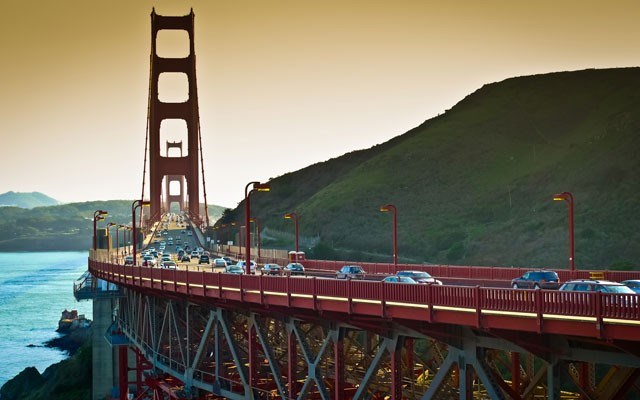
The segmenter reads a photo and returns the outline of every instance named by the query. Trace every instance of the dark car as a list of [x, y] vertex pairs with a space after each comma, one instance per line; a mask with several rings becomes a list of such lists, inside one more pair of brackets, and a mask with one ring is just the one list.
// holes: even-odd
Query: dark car
[[429, 284], [442, 285], [441, 281], [436, 279], [426, 272], [418, 271], [400, 271], [395, 274], [401, 277], [407, 277], [413, 279], [416, 283], [423, 284]]
[[392, 275], [394, 276], [389, 276], [383, 279], [383, 282], [390, 283], [401, 283], [412, 284], [416, 284], [419, 282], [417, 282], [413, 279], [411, 277], [405, 276], [400, 276]]
[[261, 274], [275, 275], [279, 275], [282, 271], [282, 267], [281, 266], [277, 264], [267, 263], [268, 264], [264, 264], [263, 268], [261, 270]]
[[181, 261], [184, 262], [189, 262], [191, 261], [191, 257], [187, 254], [186, 253], [182, 256]]
[[205, 254], [201, 255], [199, 259], [198, 264], [208, 264], [210, 263], [210, 259], [209, 255], [203, 255]]
[[640, 280], [625, 280], [627, 281], [623, 281], [620, 283], [628, 287], [636, 293], [640, 293]]
[[353, 265], [344, 265], [336, 274], [336, 278], [339, 279], [363, 279], [366, 273], [361, 266]]
[[242, 267], [235, 264], [234, 264], [226, 267], [226, 271], [227, 273], [236, 274], [244, 274], [244, 270]]
[[514, 278], [511, 282], [512, 288], [517, 289], [521, 288], [536, 289], [558, 289], [560, 286], [559, 278], [557, 273], [553, 271], [543, 270], [536, 270], [532, 271], [528, 271], [520, 277]]
[[284, 267], [284, 271], [288, 273], [290, 275], [305, 275], [305, 271], [304, 266], [300, 263], [289, 263], [288, 265]]

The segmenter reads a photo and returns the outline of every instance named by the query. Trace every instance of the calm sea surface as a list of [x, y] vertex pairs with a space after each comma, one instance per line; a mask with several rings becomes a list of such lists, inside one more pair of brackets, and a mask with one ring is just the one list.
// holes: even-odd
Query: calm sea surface
[[[0, 386], [27, 367], [34, 366], [42, 373], [48, 366], [67, 358], [67, 353], [41, 346], [46, 341], [59, 336], [55, 331], [62, 311], [76, 309], [88, 318], [92, 320], [92, 301], [76, 302], [73, 296], [73, 283], [87, 268], [87, 252], [46, 252], [44, 253], [0, 253], [0, 356], [3, 360], [0, 364]], [[31, 344], [37, 347], [27, 347]]]

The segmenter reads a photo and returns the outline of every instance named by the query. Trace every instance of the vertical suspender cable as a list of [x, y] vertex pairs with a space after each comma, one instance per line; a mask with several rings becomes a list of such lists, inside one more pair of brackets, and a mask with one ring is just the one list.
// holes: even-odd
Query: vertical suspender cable
[[[209, 219], [208, 208], [206, 187], [206, 183], [204, 171], [203, 154], [202, 142], [201, 135], [201, 131], [199, 115], [199, 103], [196, 91], [196, 112], [198, 133], [199, 145], [200, 161], [202, 177], [203, 187], [203, 191], [205, 207], [205, 225], [208, 229], [209, 225]], [[197, 74], [194, 74], [194, 78], [196, 82], [196, 89], [197, 87]]]
[[[144, 159], [143, 168], [142, 187], [140, 199], [144, 199], [145, 182], [146, 176], [147, 154], [148, 150], [149, 132], [150, 111], [151, 103], [151, 94], [152, 72], [152, 68], [153, 54], [150, 55], [149, 80], [148, 105], [147, 113], [146, 128], [145, 142]], [[139, 226], [142, 226], [143, 215], [144, 211], [140, 211], [140, 217]], [[151, 216], [151, 219], [155, 219], [157, 216]]]

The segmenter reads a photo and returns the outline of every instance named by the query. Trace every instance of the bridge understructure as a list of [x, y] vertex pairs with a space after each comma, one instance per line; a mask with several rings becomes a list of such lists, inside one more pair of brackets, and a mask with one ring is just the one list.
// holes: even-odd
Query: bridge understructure
[[[552, 319], [543, 319], [548, 328], [531, 330], [525, 326], [531, 322], [524, 318], [520, 327], [507, 323], [502, 327], [485, 319], [451, 307], [434, 309], [434, 301], [406, 311], [407, 305], [394, 304], [390, 299], [384, 302], [347, 300], [319, 295], [320, 289], [308, 297], [297, 295], [296, 285], [308, 285], [316, 279], [238, 276], [214, 273], [158, 270], [90, 263], [92, 274], [121, 285], [125, 295], [119, 299], [117, 323], [129, 340], [129, 346], [150, 363], [144, 368], [132, 366], [138, 378], [126, 377], [127, 369], [121, 370], [121, 382], [136, 382], [136, 398], [212, 399], [220, 396], [233, 399], [488, 399], [612, 399], [637, 398], [640, 373], [640, 346], [628, 337], [621, 341], [608, 335], [626, 336], [607, 328], [607, 335], [590, 332], [592, 325], [576, 321], [576, 334], [556, 334]], [[288, 287], [282, 294], [275, 294], [269, 282]], [[534, 293], [501, 288], [504, 293]], [[392, 291], [402, 285], [381, 285]], [[123, 359], [122, 365], [132, 364]]]

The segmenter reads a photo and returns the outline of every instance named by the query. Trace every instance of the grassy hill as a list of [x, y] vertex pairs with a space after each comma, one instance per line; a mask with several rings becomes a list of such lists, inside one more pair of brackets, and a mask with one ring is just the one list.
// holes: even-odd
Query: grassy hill
[[[278, 230], [293, 230], [291, 222], [282, 218], [283, 213], [295, 211], [301, 215], [300, 226], [301, 235], [320, 236], [322, 246], [337, 249], [336, 258], [391, 260], [391, 216], [378, 211], [381, 204], [394, 203], [398, 209], [399, 255], [407, 261], [477, 265], [560, 267], [567, 265], [567, 205], [552, 201], [552, 193], [571, 191], [575, 195], [576, 261], [578, 267], [600, 268], [623, 262], [638, 266], [640, 257], [638, 225], [640, 212], [640, 68], [567, 72], [514, 78], [482, 87], [442, 115], [427, 121], [418, 127], [379, 146], [345, 155], [274, 179], [270, 193], [259, 193], [252, 197], [252, 213], [261, 219], [262, 226]], [[232, 214], [242, 216], [242, 205]]]
[[31, 208], [45, 206], [58, 205], [60, 202], [40, 192], [32, 192], [26, 193], [9, 191], [0, 195], [0, 207], [5, 206], [10, 206], [24, 208]]

